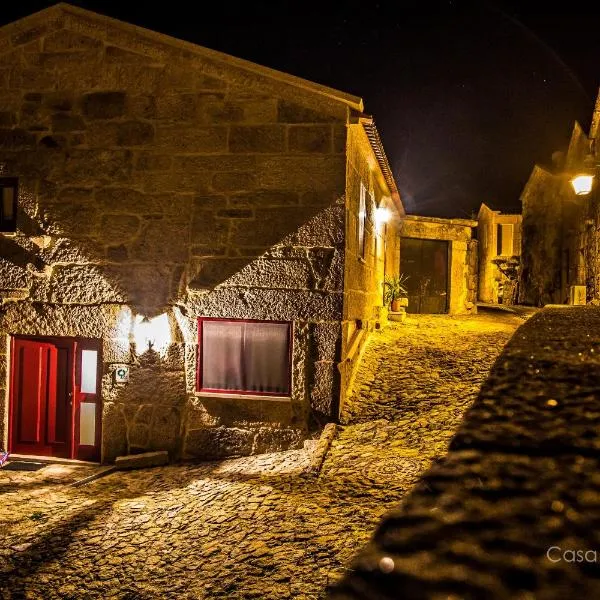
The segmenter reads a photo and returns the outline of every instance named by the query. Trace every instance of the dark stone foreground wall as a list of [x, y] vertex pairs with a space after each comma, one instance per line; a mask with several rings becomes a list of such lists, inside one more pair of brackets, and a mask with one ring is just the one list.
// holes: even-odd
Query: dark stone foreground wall
[[399, 508], [388, 514], [345, 578], [330, 594], [333, 599], [448, 598], [534, 599], [600, 598], [600, 309], [584, 307], [546, 308], [521, 327], [515, 334], [496, 363], [477, 400], [454, 439], [448, 456], [432, 468]]

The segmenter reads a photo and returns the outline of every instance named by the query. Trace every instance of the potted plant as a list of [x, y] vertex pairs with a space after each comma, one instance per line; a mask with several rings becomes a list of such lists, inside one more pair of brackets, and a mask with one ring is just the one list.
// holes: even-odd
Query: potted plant
[[400, 312], [400, 307], [406, 307], [408, 304], [407, 290], [405, 286], [408, 276], [401, 274], [397, 276], [389, 276], [384, 278], [384, 302], [389, 305], [392, 312]]

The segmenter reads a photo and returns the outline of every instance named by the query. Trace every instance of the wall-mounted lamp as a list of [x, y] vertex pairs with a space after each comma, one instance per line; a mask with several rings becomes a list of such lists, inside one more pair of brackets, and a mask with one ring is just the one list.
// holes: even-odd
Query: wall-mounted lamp
[[594, 177], [593, 175], [589, 174], [579, 174], [570, 180], [571, 185], [572, 185], [576, 195], [587, 195], [591, 193]]
[[382, 224], [388, 223], [391, 217], [391, 212], [388, 208], [382, 207], [378, 207], [375, 211], [375, 223], [378, 229]]
[[171, 341], [171, 333], [168, 315], [165, 313], [151, 319], [142, 315], [136, 315], [133, 326], [133, 335], [136, 346], [136, 352], [141, 355], [148, 350], [153, 350], [164, 355]]

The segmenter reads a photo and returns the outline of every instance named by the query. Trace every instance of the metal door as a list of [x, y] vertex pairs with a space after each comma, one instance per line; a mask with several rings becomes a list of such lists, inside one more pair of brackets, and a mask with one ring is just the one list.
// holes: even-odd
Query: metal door
[[407, 313], [446, 313], [448, 309], [448, 241], [408, 238], [401, 238], [400, 265], [401, 273], [408, 276], [406, 283], [408, 294], [408, 302]]

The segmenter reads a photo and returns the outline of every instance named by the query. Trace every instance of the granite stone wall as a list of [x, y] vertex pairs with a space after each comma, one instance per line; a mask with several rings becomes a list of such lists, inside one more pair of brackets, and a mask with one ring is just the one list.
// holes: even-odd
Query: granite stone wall
[[[399, 211], [392, 201], [390, 191], [378, 167], [362, 123], [349, 125], [347, 159], [345, 260], [344, 271], [344, 298], [342, 332], [342, 361], [339, 366], [341, 377], [341, 406], [352, 391], [352, 382], [362, 349], [368, 338], [369, 332], [385, 323], [385, 312], [383, 304], [383, 285], [384, 275], [399, 274]], [[364, 257], [359, 246], [358, 231], [361, 183], [366, 190], [366, 209]], [[391, 218], [385, 225], [376, 223], [375, 212], [377, 207], [388, 208]]]
[[[80, 336], [103, 340], [103, 461], [127, 452], [167, 448], [173, 457], [214, 457], [298, 446], [314, 418], [322, 421], [335, 415], [339, 378], [343, 292], [347, 104], [323, 94], [226, 57], [106, 19], [64, 7], [43, 22], [25, 20], [0, 31], [0, 176], [19, 177], [18, 233], [0, 237], [1, 335]], [[294, 330], [292, 389], [289, 401], [215, 398], [196, 394], [197, 318], [201, 316], [291, 321]], [[133, 347], [134, 321], [137, 315], [151, 317], [167, 313], [172, 340], [163, 354]], [[1, 445], [7, 442], [7, 385], [0, 384]], [[0, 383], [7, 380], [8, 345], [0, 345]], [[130, 367], [130, 383], [114, 383], [114, 369], [122, 364]]]

